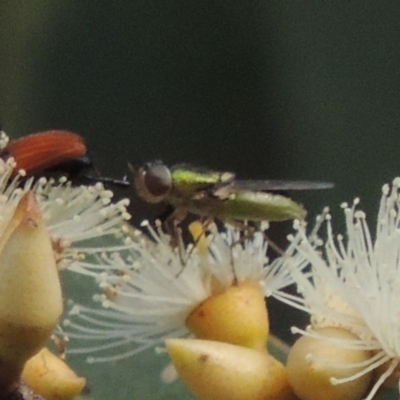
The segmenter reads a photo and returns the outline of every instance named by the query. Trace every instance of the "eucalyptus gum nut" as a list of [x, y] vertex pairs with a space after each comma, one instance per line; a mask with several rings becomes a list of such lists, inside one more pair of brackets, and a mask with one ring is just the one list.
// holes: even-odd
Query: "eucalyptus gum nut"
[[[366, 361], [372, 357], [372, 352], [365, 350], [354, 350], [330, 343], [326, 340], [303, 336], [293, 345], [289, 353], [286, 367], [289, 381], [296, 395], [302, 400], [360, 400], [366, 392], [371, 381], [372, 371], [348, 382], [334, 385], [330, 382], [330, 378], [339, 379], [349, 377], [361, 371], [363, 367], [350, 367], [351, 364], [360, 363]], [[358, 339], [353, 333], [341, 328], [321, 328], [316, 331], [319, 335], [349, 341]]]
[[62, 296], [60, 283], [50, 238], [41, 216], [40, 210], [32, 193], [28, 192], [22, 198], [15, 213], [15, 217], [8, 224], [12, 227], [11, 232], [0, 253], [0, 359], [2, 363], [23, 363], [43, 347], [57, 324], [62, 312]]
[[245, 281], [232, 286], [220, 293], [213, 295], [204, 301], [193, 310], [186, 319], [186, 325], [191, 332], [198, 338], [225, 342], [239, 345], [259, 350], [265, 350], [269, 332], [269, 326], [267, 309], [265, 303], [264, 295], [258, 283]]
[[67, 400], [79, 395], [82, 391], [86, 383], [85, 379], [76, 375], [65, 362], [51, 352], [47, 348], [43, 348], [42, 350], [29, 360], [26, 363], [21, 377], [24, 382], [38, 394], [48, 400]]
[[265, 352], [261, 352], [251, 349], [226, 343], [196, 339], [168, 339], [165, 343], [173, 363], [180, 377], [191, 391], [201, 400], [220, 400], [224, 399], [235, 400], [294, 400], [295, 397], [289, 385], [283, 365]]

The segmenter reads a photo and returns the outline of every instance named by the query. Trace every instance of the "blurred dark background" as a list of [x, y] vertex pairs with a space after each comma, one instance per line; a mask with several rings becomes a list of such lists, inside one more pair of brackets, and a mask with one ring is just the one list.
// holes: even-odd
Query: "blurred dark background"
[[[178, 1], [85, 1], [38, 0], [31, 2], [1, 0], [0, 5], [0, 116], [3, 128], [13, 137], [52, 128], [66, 128], [80, 133], [85, 137], [97, 167], [108, 176], [121, 177], [126, 171], [126, 161], [136, 164], [157, 158], [168, 164], [187, 162], [235, 172], [242, 178], [277, 178], [326, 180], [336, 182], [335, 190], [297, 195], [313, 215], [329, 204], [335, 214], [340, 215], [339, 203], [360, 196], [363, 208], [374, 222], [382, 184], [400, 174], [399, 152], [400, 138], [400, 7], [398, 1], [301, 1], [297, 0], [273, 1]], [[284, 338], [290, 337], [287, 326], [282, 333]], [[272, 319], [282, 318], [280, 310]]]

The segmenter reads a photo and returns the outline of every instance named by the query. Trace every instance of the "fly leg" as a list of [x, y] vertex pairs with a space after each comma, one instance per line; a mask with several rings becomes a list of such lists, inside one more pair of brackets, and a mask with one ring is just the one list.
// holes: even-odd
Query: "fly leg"
[[174, 209], [168, 209], [168, 214], [164, 215], [163, 222], [168, 235], [170, 236], [170, 244], [171, 248], [177, 249], [180, 261], [182, 268], [175, 277], [179, 277], [183, 271], [194, 249], [205, 233], [207, 228], [212, 221], [206, 221], [209, 219], [205, 219], [202, 221], [203, 227], [202, 234], [197, 236], [195, 240], [194, 246], [185, 254], [185, 241], [183, 237], [183, 233], [181, 227], [178, 225], [187, 217], [187, 212], [186, 208], [182, 207], [178, 207]]
[[190, 247], [188, 251], [184, 251], [189, 247], [187, 245], [190, 241], [190, 235], [186, 235], [186, 230], [184, 235], [182, 229], [179, 225], [188, 215], [186, 208], [180, 207], [175, 209], [164, 219], [164, 223], [167, 233], [170, 237], [170, 244], [173, 249], [177, 248], [182, 269], [177, 275], [177, 277], [182, 273], [186, 265], [194, 250], [205, 236], [210, 225], [213, 221], [213, 219], [208, 217], [202, 217], [198, 219], [202, 226], [200, 235], [196, 233], [191, 235], [193, 239], [193, 246]]
[[234, 220], [236, 221], [229, 221], [229, 223], [240, 230], [242, 236], [238, 240], [234, 241], [231, 245], [231, 265], [232, 271], [234, 278], [234, 282], [237, 282], [237, 277], [235, 272], [234, 265], [233, 250], [232, 252], [233, 247], [239, 245], [243, 245], [244, 241], [252, 238], [257, 231], [262, 232], [264, 239], [268, 244], [268, 247], [275, 251], [280, 257], [286, 253], [271, 239], [266, 233], [265, 225], [263, 228], [262, 223], [258, 223], [254, 225], [249, 225], [245, 222]]
[[203, 217], [198, 220], [201, 225], [200, 232], [195, 232], [195, 230], [190, 228], [196, 223], [196, 221], [192, 222], [189, 227], [189, 231], [190, 230], [193, 237], [194, 243], [187, 252], [185, 259], [181, 253], [180, 255], [182, 265], [182, 269], [177, 273], [176, 278], [180, 276], [184, 270], [184, 269], [194, 250], [200, 245], [201, 241], [205, 238], [208, 228], [213, 221], [211, 218]]
[[262, 226], [262, 222], [257, 223], [253, 226], [247, 224], [241, 221], [229, 221], [229, 223], [241, 230], [243, 232], [243, 236], [239, 239], [236, 242], [232, 243], [232, 247], [239, 244], [248, 239], [251, 239], [257, 230], [262, 232], [265, 240], [268, 244], [268, 246], [272, 249], [280, 256], [284, 255], [285, 253], [266, 233], [266, 228]]
[[177, 248], [181, 264], [183, 267], [186, 263], [183, 256], [185, 245], [182, 236], [182, 229], [178, 226], [183, 219], [187, 216], [187, 210], [183, 208], [175, 208], [165, 220], [164, 222], [167, 232], [170, 237], [170, 244], [172, 248]]

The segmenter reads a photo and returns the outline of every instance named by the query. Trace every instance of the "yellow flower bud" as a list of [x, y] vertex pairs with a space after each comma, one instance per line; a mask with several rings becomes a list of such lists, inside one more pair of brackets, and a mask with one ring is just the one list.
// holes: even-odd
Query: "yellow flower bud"
[[35, 393], [43, 397], [47, 400], [67, 400], [79, 395], [85, 386], [86, 380], [76, 375], [74, 371], [70, 369], [66, 363], [47, 349], [48, 348], [44, 348], [29, 360], [25, 365], [22, 375], [22, 379], [29, 387], [33, 389]]
[[62, 312], [62, 296], [59, 278], [50, 238], [43, 221], [40, 210], [32, 193], [28, 191], [20, 201], [14, 215], [5, 229], [6, 241], [2, 236], [0, 250], [0, 365], [4, 366], [0, 371], [0, 391], [6, 389], [11, 382], [18, 378], [24, 363], [44, 346], [57, 324]]
[[[301, 400], [359, 400], [366, 392], [371, 381], [372, 372], [367, 373], [358, 378], [350, 379], [355, 374], [363, 370], [362, 366], [352, 366], [366, 361], [371, 357], [371, 352], [366, 350], [355, 350], [329, 342], [329, 338], [350, 342], [358, 339], [353, 333], [341, 328], [323, 328], [315, 330], [321, 338], [302, 336], [290, 350], [287, 362], [287, 370], [289, 381], [294, 391]], [[333, 384], [332, 378], [336, 379], [350, 378], [348, 382]]]
[[192, 311], [186, 320], [186, 325], [198, 338], [225, 342], [252, 348], [258, 350], [264, 350], [268, 339], [269, 327], [268, 316], [263, 293], [260, 286], [257, 282], [244, 281], [229, 287], [222, 292], [208, 298]]
[[243, 347], [221, 342], [193, 339], [167, 339], [166, 346], [178, 374], [191, 391], [201, 400], [219, 400], [223, 399], [236, 400], [293, 400], [295, 397], [288, 383], [285, 370], [282, 364], [266, 353]]

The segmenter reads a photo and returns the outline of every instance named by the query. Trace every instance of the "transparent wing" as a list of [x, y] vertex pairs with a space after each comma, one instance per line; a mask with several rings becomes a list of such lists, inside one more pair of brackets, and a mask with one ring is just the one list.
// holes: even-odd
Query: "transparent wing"
[[331, 182], [315, 181], [298, 181], [276, 180], [234, 180], [230, 185], [232, 188], [241, 190], [262, 191], [282, 191], [313, 190], [330, 189], [334, 187], [334, 184]]

